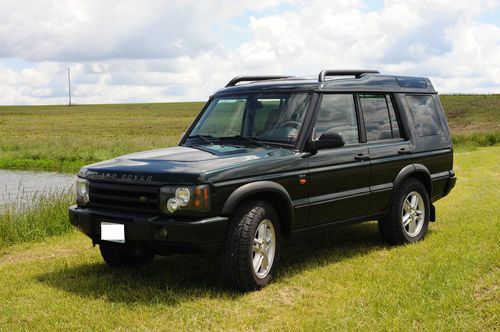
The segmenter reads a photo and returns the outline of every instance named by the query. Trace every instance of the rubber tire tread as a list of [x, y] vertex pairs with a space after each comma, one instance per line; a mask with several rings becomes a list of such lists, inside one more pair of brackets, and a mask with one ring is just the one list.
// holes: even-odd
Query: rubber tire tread
[[[233, 215], [227, 236], [223, 252], [223, 269], [224, 279], [230, 288], [242, 292], [246, 292], [260, 289], [270, 283], [279, 263], [281, 237], [278, 216], [274, 207], [269, 203], [265, 201], [255, 201], [246, 201], [237, 207]], [[262, 279], [257, 278], [254, 273], [249, 252], [252, 248], [255, 231], [260, 221], [266, 218], [273, 222], [276, 238], [275, 237], [276, 244], [275, 255], [272, 268], [268, 275]]]
[[[385, 242], [391, 245], [400, 245], [408, 243], [413, 243], [422, 240], [425, 236], [428, 229], [430, 213], [430, 202], [426, 188], [419, 180], [413, 178], [409, 178], [400, 186], [395, 195], [395, 199], [393, 201], [386, 217], [378, 221], [378, 227], [380, 235]], [[423, 228], [416, 237], [410, 238], [403, 232], [401, 221], [401, 211], [403, 202], [407, 195], [410, 191], [415, 191], [419, 192], [423, 199], [425, 204], [425, 216]]]

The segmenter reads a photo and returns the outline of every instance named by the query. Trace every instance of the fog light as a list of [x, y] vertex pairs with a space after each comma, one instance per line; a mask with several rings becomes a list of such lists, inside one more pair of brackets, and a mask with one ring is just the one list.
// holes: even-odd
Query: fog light
[[159, 230], [158, 234], [161, 239], [166, 239], [168, 233], [167, 228], [167, 226], [163, 225], [162, 225]]
[[178, 200], [174, 198], [170, 198], [167, 202], [167, 209], [170, 213], [174, 213], [179, 207], [179, 202]]

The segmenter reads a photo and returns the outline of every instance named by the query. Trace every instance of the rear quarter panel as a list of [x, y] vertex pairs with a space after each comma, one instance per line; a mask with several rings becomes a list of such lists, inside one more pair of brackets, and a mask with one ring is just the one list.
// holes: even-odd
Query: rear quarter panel
[[453, 169], [453, 150], [450, 132], [441, 103], [437, 94], [424, 94], [427, 95], [432, 95], [442, 127], [442, 133], [437, 135], [427, 136], [419, 136], [415, 129], [416, 125], [405, 98], [406, 94], [396, 94], [396, 99], [399, 107], [402, 111], [405, 125], [404, 131], [410, 141], [410, 147], [412, 152], [411, 159], [413, 164], [420, 164], [426, 167], [429, 171], [431, 175], [432, 185], [432, 197], [433, 199], [443, 194], [449, 175], [449, 171]]

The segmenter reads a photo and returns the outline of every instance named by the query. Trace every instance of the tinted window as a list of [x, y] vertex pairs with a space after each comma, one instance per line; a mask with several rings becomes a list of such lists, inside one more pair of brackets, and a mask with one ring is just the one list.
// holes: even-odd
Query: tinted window
[[356, 143], [359, 141], [354, 99], [353, 95], [349, 94], [325, 94], [322, 98], [320, 109], [316, 122], [314, 133], [314, 139], [318, 139], [324, 132], [334, 132], [342, 135], [346, 144], [351, 143]]
[[405, 98], [413, 118], [415, 125], [415, 130], [419, 136], [425, 136], [438, 135], [442, 133], [442, 127], [433, 97], [429, 95], [407, 95]]
[[[212, 142], [217, 139], [238, 136], [250, 137], [254, 140], [259, 140], [287, 144], [294, 144], [302, 126], [303, 119], [306, 113], [312, 94], [288, 92], [284, 93], [259, 93], [243, 96], [214, 98], [194, 127], [189, 136], [200, 144], [198, 135], [211, 136]], [[201, 141], [206, 142], [206, 138]]]
[[213, 107], [210, 111], [205, 113], [211, 116], [204, 116], [200, 122], [196, 126], [193, 134], [208, 135], [217, 137], [222, 136], [239, 135], [241, 131], [243, 117], [246, 104], [246, 99], [242, 98], [228, 98], [224, 99], [220, 99], [213, 102]]
[[362, 108], [368, 141], [372, 141], [384, 139], [398, 138], [400, 137], [399, 128], [392, 103], [389, 96], [372, 94], [364, 94], [360, 96], [361, 109]]
[[252, 129], [252, 136], [259, 136], [261, 132], [263, 132], [268, 129], [268, 128], [273, 116], [278, 113], [280, 109], [280, 105], [282, 104], [282, 100], [278, 99], [262, 99], [258, 100], [262, 103], [262, 108], [257, 109], [255, 110], [254, 123]]
[[391, 126], [393, 137], [393, 138], [397, 138], [401, 137], [398, 122], [393, 105], [390, 96], [387, 95], [386, 98], [389, 111], [390, 120], [391, 122]]

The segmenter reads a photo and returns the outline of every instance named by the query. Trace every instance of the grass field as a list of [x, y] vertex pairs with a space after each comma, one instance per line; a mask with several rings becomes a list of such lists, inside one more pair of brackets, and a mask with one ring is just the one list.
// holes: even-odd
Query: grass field
[[68, 206], [72, 204], [75, 200], [73, 190], [70, 192], [43, 194], [36, 198], [28, 210], [18, 208], [14, 206], [8, 206], [0, 210], [0, 250], [11, 245], [25, 242], [46, 240], [49, 237], [68, 233], [73, 227], [69, 224], [67, 214]]
[[[455, 167], [458, 177], [457, 186], [449, 196], [437, 203], [438, 222], [431, 224], [427, 239], [415, 245], [391, 247], [381, 244], [375, 222], [352, 226], [291, 240], [284, 248], [281, 270], [275, 283], [261, 291], [244, 295], [227, 291], [219, 277], [220, 260], [216, 257], [182, 256], [159, 258], [144, 268], [112, 271], [103, 264], [97, 248], [92, 248], [88, 239], [71, 228], [67, 220], [67, 207], [72, 199], [71, 195], [53, 196], [43, 199], [30, 212], [4, 211], [0, 216], [0, 331], [69, 329], [170, 330], [411, 330], [487, 331], [498, 330], [500, 310], [500, 217], [500, 177], [498, 166], [500, 162], [500, 95], [474, 96], [441, 96], [457, 149]], [[0, 107], [0, 168], [29, 169], [75, 172], [83, 165], [130, 152], [174, 145], [203, 105], [199, 103], [16, 107]]]
[[261, 291], [242, 295], [225, 291], [218, 276], [218, 257], [176, 256], [156, 259], [153, 263], [138, 270], [131, 269], [112, 271], [103, 264], [96, 248], [92, 248], [87, 238], [75, 231], [63, 236], [52, 237], [43, 243], [27, 243], [0, 248], [0, 330], [51, 330], [55, 329], [118, 330], [326, 330], [469, 331], [495, 331], [500, 325], [500, 253], [498, 245], [500, 241], [500, 173], [500, 147], [490, 147], [457, 153], [455, 167], [458, 178], [457, 186], [449, 196], [437, 203], [437, 222], [431, 224], [427, 239], [414, 245], [391, 247], [381, 244], [374, 222], [337, 229], [331, 232], [298, 238], [285, 245], [281, 269], [276, 282]]
[[135, 151], [171, 146], [177, 144], [182, 132], [186, 130], [203, 105], [203, 103], [170, 103], [164, 104], [93, 105], [68, 107], [64, 106], [0, 107], [0, 168], [7, 169], [52, 170], [50, 171], [77, 172], [81, 166]]
[[441, 95], [440, 98], [450, 126], [453, 132], [457, 134], [461, 134], [475, 132], [485, 132], [500, 131], [500, 95]]
[[[64, 106], [0, 107], [0, 168], [9, 169], [49, 170], [75, 173], [84, 165], [118, 156], [126, 153], [175, 145], [201, 108], [204, 103], [167, 103], [161, 104], [94, 105]], [[456, 96], [440, 96], [451, 127], [454, 141], [461, 147], [491, 146], [500, 142], [500, 95], [460, 95]]]

